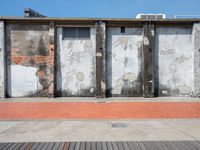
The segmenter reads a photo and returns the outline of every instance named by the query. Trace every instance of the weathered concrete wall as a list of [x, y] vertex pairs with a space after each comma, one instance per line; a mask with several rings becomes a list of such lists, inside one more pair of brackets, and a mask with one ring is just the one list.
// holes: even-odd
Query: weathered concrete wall
[[142, 87], [142, 68], [141, 64], [142, 56], [142, 51], [141, 49], [143, 37], [143, 29], [141, 28], [127, 28], [125, 29], [125, 33], [121, 33], [121, 28], [117, 28], [109, 27], [107, 30], [107, 89], [108, 95], [113, 96], [142, 96], [143, 92]]
[[192, 29], [190, 28], [164, 28], [158, 27], [160, 28], [156, 28], [156, 51], [158, 52], [159, 70], [159, 95], [162, 96], [191, 96], [191, 95], [193, 91], [193, 52], [194, 54], [192, 43]]
[[194, 91], [193, 96], [196, 97], [200, 97], [200, 23], [195, 23], [193, 27], [192, 38], [193, 42], [194, 54], [194, 69], [193, 67], [194, 71]]
[[57, 75], [56, 80], [57, 88], [56, 88], [58, 96], [95, 96], [96, 88], [96, 59], [95, 61], [96, 53], [95, 38], [96, 34], [95, 32], [95, 28], [90, 28], [91, 34], [90, 39], [63, 39], [62, 36], [62, 28], [57, 28], [57, 43], [56, 64]]
[[1, 65], [0, 70], [0, 98], [4, 98], [4, 92], [5, 94], [4, 89], [4, 49], [5, 51], [4, 46], [4, 22], [2, 21], [0, 21], [0, 67]]
[[51, 51], [49, 51], [49, 27], [46, 25], [15, 25], [9, 24], [6, 29], [7, 37], [7, 51], [6, 49], [7, 55], [7, 93], [9, 97], [20, 97], [45, 96], [49, 96], [49, 87], [50, 89], [53, 74], [51, 69], [53, 64], [53, 57], [55, 56], [50, 55]]

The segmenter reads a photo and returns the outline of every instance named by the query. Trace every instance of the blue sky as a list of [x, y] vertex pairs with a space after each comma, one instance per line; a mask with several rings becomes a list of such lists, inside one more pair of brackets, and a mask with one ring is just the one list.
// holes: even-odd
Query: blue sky
[[0, 16], [23, 16], [23, 12], [24, 8], [31, 8], [36, 10], [47, 16], [52, 17], [86, 17], [117, 18], [133, 18], [139, 13], [163, 13], [167, 14], [167, 17], [172, 17], [175, 15], [200, 15], [200, 0], [0, 0], [1, 4], [0, 5]]

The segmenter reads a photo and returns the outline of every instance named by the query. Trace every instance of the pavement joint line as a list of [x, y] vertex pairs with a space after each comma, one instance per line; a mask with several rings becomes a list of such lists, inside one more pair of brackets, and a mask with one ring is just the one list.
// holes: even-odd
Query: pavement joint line
[[171, 128], [174, 129], [183, 134], [186, 136], [193, 138], [195, 140], [199, 140], [197, 138], [192, 136], [192, 135], [186, 133], [180, 129], [178, 128], [176, 128], [168, 123], [164, 120], [163, 119], [164, 124], [165, 124]]
[[[6, 129], [0, 132], [0, 135], [7, 131], [9, 131], [9, 130], [18, 126], [25, 123], [23, 122], [25, 121], [22, 121], [18, 123], [13, 126]], [[1, 121], [0, 120], [0, 122], [1, 122]]]

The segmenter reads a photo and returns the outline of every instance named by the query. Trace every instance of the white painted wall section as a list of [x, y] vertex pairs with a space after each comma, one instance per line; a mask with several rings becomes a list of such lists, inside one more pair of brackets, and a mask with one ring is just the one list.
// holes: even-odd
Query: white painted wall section
[[[109, 27], [107, 30], [107, 83], [107, 87], [110, 91], [112, 95], [121, 95], [121, 96], [125, 95], [129, 96], [132, 95], [139, 96], [137, 95], [142, 95], [141, 86], [141, 53], [141, 49], [143, 34], [143, 29], [141, 28], [127, 28], [125, 29], [125, 33], [121, 33], [121, 28], [117, 28]], [[125, 93], [128, 92], [129, 90], [129, 93]]]
[[62, 96], [93, 96], [95, 95], [96, 83], [96, 68], [95, 70], [96, 64], [95, 56], [96, 52], [96, 47], [95, 43], [96, 37], [95, 28], [90, 28], [90, 35], [91, 33], [90, 39], [63, 39], [62, 36], [62, 28], [58, 28], [57, 31], [57, 85], [57, 91], [61, 91], [59, 92], [62, 93]]
[[193, 52], [192, 37], [192, 29], [190, 28], [157, 28], [156, 31], [156, 48], [159, 54], [159, 84], [160, 96], [189, 96], [192, 94], [193, 90], [193, 56], [194, 50]]
[[31, 95], [37, 93], [37, 87], [38, 79], [36, 75], [37, 69], [38, 68], [31, 67], [27, 67], [19, 65], [11, 65], [11, 84], [10, 82], [11, 88], [11, 93], [8, 95], [11, 95], [11, 97], [22, 97]]

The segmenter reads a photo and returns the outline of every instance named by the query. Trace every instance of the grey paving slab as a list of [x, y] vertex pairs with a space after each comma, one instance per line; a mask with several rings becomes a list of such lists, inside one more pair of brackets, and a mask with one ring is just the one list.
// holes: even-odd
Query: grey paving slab
[[4, 131], [17, 125], [23, 122], [21, 121], [0, 121], [0, 133]]
[[[62, 120], [42, 121], [31, 121], [15, 122], [17, 123], [11, 122], [12, 126], [0, 132], [0, 142], [46, 142], [53, 141], [51, 142], [80, 141], [117, 141], [187, 141], [200, 140], [200, 119], [175, 119], [147, 120], [142, 119], [138, 120], [84, 120], [80, 120], [76, 121], [68, 120], [60, 121]], [[118, 123], [128, 125], [125, 127], [112, 127], [112, 123]], [[7, 125], [7, 123], [0, 121], [0, 126]]]

